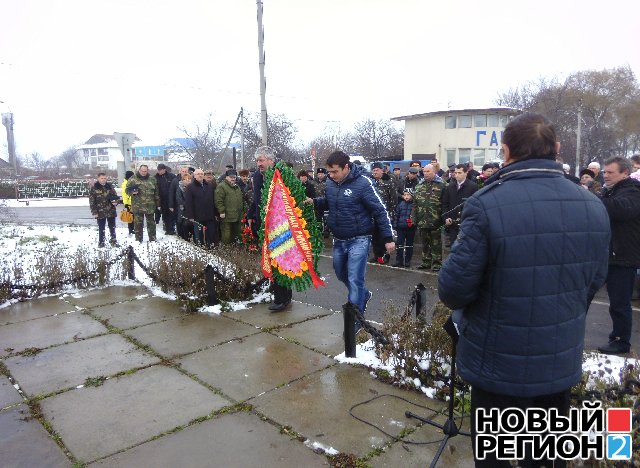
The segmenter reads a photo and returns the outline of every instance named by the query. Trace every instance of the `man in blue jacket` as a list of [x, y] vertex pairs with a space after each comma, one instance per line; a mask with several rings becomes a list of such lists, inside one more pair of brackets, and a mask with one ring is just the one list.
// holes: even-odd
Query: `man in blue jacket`
[[337, 278], [348, 288], [348, 301], [356, 305], [364, 315], [367, 303], [371, 297], [371, 293], [365, 286], [365, 278], [368, 254], [375, 222], [387, 253], [391, 254], [395, 249], [391, 222], [384, 203], [375, 187], [373, 180], [361, 166], [350, 164], [348, 155], [341, 151], [336, 151], [329, 156], [326, 163], [329, 180], [326, 185], [325, 196], [314, 199], [316, 209], [320, 211], [328, 211], [327, 223], [334, 236], [333, 251], [333, 264]]
[[[455, 311], [453, 317], [458, 329], [457, 364], [461, 377], [471, 384], [472, 434], [476, 431], [475, 422], [478, 409], [518, 407], [557, 408], [561, 415], [568, 411], [570, 390], [581, 378], [586, 314], [591, 300], [606, 278], [610, 232], [608, 216], [602, 203], [594, 195], [565, 179], [561, 166], [554, 161], [559, 149], [554, 128], [544, 116], [537, 114], [523, 114], [512, 120], [503, 132], [504, 167], [490, 178], [491, 183], [468, 199], [463, 210], [459, 236], [439, 274], [439, 296], [446, 305]], [[489, 458], [476, 461], [476, 466], [509, 467], [509, 461], [497, 460], [493, 452]], [[542, 466], [545, 461], [537, 461], [523, 466]], [[562, 460], [556, 460], [554, 466], [565, 466]], [[478, 453], [473, 437], [474, 457]]]

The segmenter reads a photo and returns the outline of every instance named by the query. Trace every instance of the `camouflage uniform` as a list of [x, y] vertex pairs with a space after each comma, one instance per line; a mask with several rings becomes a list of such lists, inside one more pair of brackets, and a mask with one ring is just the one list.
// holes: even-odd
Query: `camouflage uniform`
[[442, 250], [441, 229], [442, 225], [441, 212], [441, 201], [442, 195], [445, 185], [441, 178], [436, 176], [432, 181], [423, 180], [415, 189], [412, 218], [420, 230], [423, 245], [422, 260], [422, 264], [417, 268], [424, 269], [439, 270], [442, 264]]
[[89, 202], [92, 215], [97, 219], [99, 230], [99, 248], [105, 245], [105, 225], [108, 224], [110, 235], [110, 241], [112, 245], [116, 244], [115, 218], [117, 213], [116, 208], [113, 202], [119, 199], [112, 185], [107, 182], [104, 186], [97, 181], [89, 191]]
[[126, 190], [131, 197], [131, 208], [134, 215], [134, 225], [135, 239], [141, 243], [143, 239], [143, 228], [145, 217], [146, 219], [148, 237], [150, 241], [156, 240], [156, 225], [154, 217], [157, 208], [161, 206], [159, 193], [157, 185], [156, 178], [148, 175], [143, 178], [138, 171], [134, 176], [129, 179]]

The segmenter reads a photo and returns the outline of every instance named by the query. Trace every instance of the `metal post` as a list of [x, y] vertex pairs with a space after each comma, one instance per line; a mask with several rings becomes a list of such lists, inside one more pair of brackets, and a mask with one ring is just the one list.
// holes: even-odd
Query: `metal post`
[[14, 118], [12, 112], [2, 113], [2, 124], [6, 127], [7, 139], [9, 162], [13, 167], [14, 175], [17, 176], [18, 175], [17, 166], [17, 159], [15, 151], [14, 124]]
[[128, 279], [133, 280], [135, 280], [135, 264], [134, 266], [135, 259], [134, 261], [135, 254], [134, 250], [132, 246], [128, 246], [127, 251], [128, 267], [127, 276], [128, 274]]
[[575, 173], [576, 177], [579, 177], [580, 167], [580, 157], [581, 135], [581, 120], [582, 122], [581, 114], [581, 110], [578, 110], [578, 120], [577, 131], [576, 154], [576, 160]]
[[207, 265], [205, 269], [205, 275], [207, 298], [207, 305], [210, 306], [216, 305], [219, 303], [215, 290], [215, 279], [214, 270], [211, 265]]
[[263, 11], [263, 5], [261, 0], [257, 0], [258, 41], [259, 51], [260, 88], [261, 100], [261, 120], [262, 144], [266, 146], [268, 144], [267, 125], [266, 93], [266, 83], [264, 71], [265, 63], [265, 56], [263, 48], [264, 38], [264, 33], [262, 21]]
[[244, 169], [245, 167], [245, 158], [244, 137], [244, 119], [243, 108], [241, 107], [240, 115], [241, 117], [241, 154], [240, 165], [240, 169]]
[[349, 302], [343, 306], [344, 335], [345, 349], [345, 356], [349, 358], [355, 358], [356, 356], [355, 324], [355, 313], [354, 309], [355, 305]]
[[425, 321], [426, 317], [426, 290], [425, 286], [420, 282], [416, 287], [416, 292], [417, 292], [415, 305], [416, 309], [416, 318]]

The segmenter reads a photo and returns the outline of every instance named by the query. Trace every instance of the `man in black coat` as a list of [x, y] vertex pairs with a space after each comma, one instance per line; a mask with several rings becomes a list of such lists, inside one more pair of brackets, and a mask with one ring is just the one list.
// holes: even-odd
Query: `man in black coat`
[[442, 217], [444, 221], [447, 239], [446, 247], [450, 247], [455, 241], [459, 232], [459, 223], [464, 201], [472, 195], [478, 190], [477, 184], [468, 178], [467, 170], [468, 166], [464, 164], [458, 164], [455, 168], [453, 178], [445, 189], [442, 196]]
[[175, 235], [175, 216], [173, 210], [170, 209], [170, 204], [171, 192], [170, 188], [173, 181], [176, 177], [165, 164], [161, 163], [157, 165], [157, 172], [155, 176], [160, 197], [161, 206], [161, 210], [165, 234], [170, 235]]
[[[275, 153], [269, 146], [260, 146], [255, 153], [255, 159], [258, 170], [254, 172], [252, 180], [253, 194], [253, 201], [247, 213], [247, 222], [257, 239], [261, 225], [263, 221], [260, 215], [260, 207], [262, 199], [262, 191], [264, 187], [264, 178], [263, 174], [268, 167], [272, 167], [275, 163]], [[283, 310], [290, 304], [292, 297], [292, 290], [284, 286], [279, 285], [274, 281], [271, 286], [274, 297], [273, 303], [267, 308], [275, 313]]]
[[215, 207], [214, 198], [214, 190], [213, 185], [204, 180], [204, 171], [201, 169], [196, 169], [194, 173], [194, 180], [187, 187], [185, 191], [185, 215], [187, 219], [194, 221], [194, 241], [197, 243], [204, 243], [208, 248], [212, 245], [216, 246], [219, 242], [218, 215]]
[[[590, 302], [605, 280], [610, 229], [606, 210], [594, 195], [565, 179], [561, 166], [553, 160], [560, 148], [553, 125], [540, 114], [522, 114], [509, 122], [503, 134], [504, 167], [490, 179], [490, 184], [470, 197], [464, 206], [459, 237], [439, 273], [438, 290], [440, 298], [453, 311], [453, 322], [457, 325], [456, 363], [460, 376], [471, 385], [471, 429], [476, 467], [511, 467], [511, 460], [498, 459], [508, 441], [482, 459], [482, 443], [476, 444], [475, 434], [487, 433], [486, 426], [474, 424], [490, 411], [502, 411], [507, 408], [556, 410], [561, 417], [568, 415], [571, 387], [581, 381], [586, 317]], [[566, 467], [565, 460], [531, 460], [531, 454], [524, 453], [518, 466]], [[545, 411], [545, 417], [548, 422], [553, 411]]]
[[631, 160], [621, 157], [613, 157], [605, 161], [604, 172], [605, 186], [600, 196], [609, 216], [612, 233], [606, 284], [610, 305], [609, 310], [613, 325], [608, 344], [597, 348], [600, 352], [611, 354], [621, 354], [629, 352], [632, 327], [632, 310], [631, 301], [637, 270], [640, 266], [640, 183], [629, 176], [633, 170]]

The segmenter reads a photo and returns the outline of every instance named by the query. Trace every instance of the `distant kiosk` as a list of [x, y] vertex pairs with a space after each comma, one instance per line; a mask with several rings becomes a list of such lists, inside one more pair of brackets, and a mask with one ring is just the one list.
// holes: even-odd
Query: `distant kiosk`
[[135, 169], [132, 165], [132, 146], [137, 136], [133, 133], [124, 133], [114, 132], [114, 137], [123, 155], [123, 161], [118, 161], [117, 163], [118, 181], [121, 183], [124, 179], [125, 173], [126, 171]]

